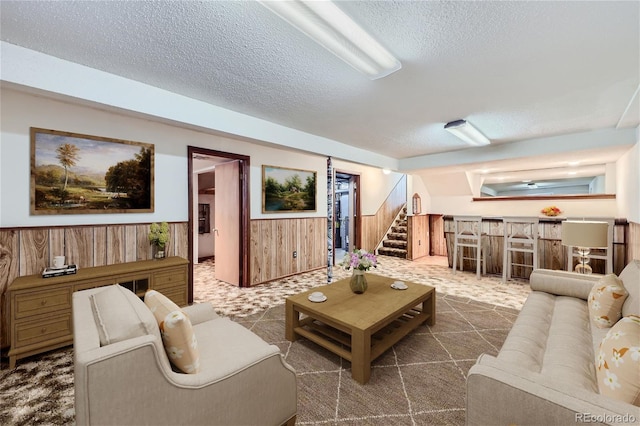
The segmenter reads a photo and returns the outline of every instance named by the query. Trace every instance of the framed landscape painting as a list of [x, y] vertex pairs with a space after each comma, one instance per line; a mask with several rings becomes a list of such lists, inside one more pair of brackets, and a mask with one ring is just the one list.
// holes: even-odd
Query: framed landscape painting
[[263, 188], [262, 211], [264, 213], [305, 212], [316, 211], [316, 172], [303, 170], [285, 168], [264, 165], [262, 166], [263, 176]]
[[32, 215], [60, 214], [145, 213], [154, 212], [154, 145], [150, 144], [31, 127], [30, 133], [31, 143], [31, 179], [30, 210]]

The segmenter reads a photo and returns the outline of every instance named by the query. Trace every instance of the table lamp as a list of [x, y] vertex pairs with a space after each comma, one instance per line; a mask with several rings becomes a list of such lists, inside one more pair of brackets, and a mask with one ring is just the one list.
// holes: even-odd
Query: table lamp
[[[591, 248], [608, 248], [608, 223], [595, 221], [567, 221], [562, 222], [562, 244], [566, 246], [577, 247], [579, 261], [575, 268], [575, 272], [585, 274], [592, 274], [592, 269], [589, 264], [589, 253]], [[573, 257], [573, 252], [568, 254]]]

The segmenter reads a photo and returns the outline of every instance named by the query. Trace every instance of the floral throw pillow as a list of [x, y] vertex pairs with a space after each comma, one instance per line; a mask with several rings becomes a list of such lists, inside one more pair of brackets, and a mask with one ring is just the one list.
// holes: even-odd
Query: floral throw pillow
[[144, 302], [152, 312], [159, 326], [164, 346], [171, 363], [181, 371], [185, 373], [198, 373], [200, 368], [199, 353], [197, 341], [189, 318], [176, 304], [164, 295], [155, 290], [148, 290], [145, 295]]
[[162, 319], [163, 321], [165, 317], [168, 313], [179, 310], [181, 308], [170, 299], [161, 293], [156, 290], [148, 290], [145, 294], [144, 298], [144, 302], [154, 315], [159, 324]]
[[621, 319], [610, 329], [600, 345], [599, 352], [596, 359], [598, 385], [601, 394], [635, 405], [640, 407], [640, 317], [631, 315]]
[[608, 274], [595, 284], [590, 293], [588, 299], [588, 307], [591, 320], [594, 325], [599, 328], [607, 328], [613, 326], [622, 316], [622, 306], [628, 294], [621, 280], [614, 274]]
[[196, 338], [190, 320], [182, 311], [178, 310], [169, 313], [159, 325], [165, 349], [170, 361], [179, 369], [185, 373], [193, 374], [199, 372], [200, 368], [199, 352]]

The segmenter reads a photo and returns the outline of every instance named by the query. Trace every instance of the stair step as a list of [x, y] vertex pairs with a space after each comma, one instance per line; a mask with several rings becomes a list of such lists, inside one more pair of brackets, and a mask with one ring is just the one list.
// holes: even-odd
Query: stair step
[[399, 233], [391, 232], [387, 234], [387, 238], [391, 240], [398, 240], [407, 241], [407, 234], [405, 233]]
[[407, 234], [408, 229], [407, 226], [398, 226], [394, 225], [393, 227], [392, 225], [392, 232], [395, 233], [402, 233]]
[[407, 255], [407, 251], [405, 250], [394, 248], [382, 247], [378, 249], [378, 254], [382, 255], [393, 256], [406, 259]]
[[407, 241], [395, 240], [384, 240], [383, 242], [383, 246], [389, 248], [393, 248], [404, 249], [406, 250], [407, 245]]

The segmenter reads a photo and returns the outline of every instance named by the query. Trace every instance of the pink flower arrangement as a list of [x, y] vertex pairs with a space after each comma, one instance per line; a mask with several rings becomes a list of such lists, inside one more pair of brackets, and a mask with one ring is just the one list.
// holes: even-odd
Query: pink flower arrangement
[[364, 271], [368, 270], [372, 267], [377, 268], [377, 260], [375, 255], [366, 251], [362, 249], [357, 249], [351, 253], [347, 253], [339, 265], [345, 268], [344, 269], [348, 270], [352, 268]]

